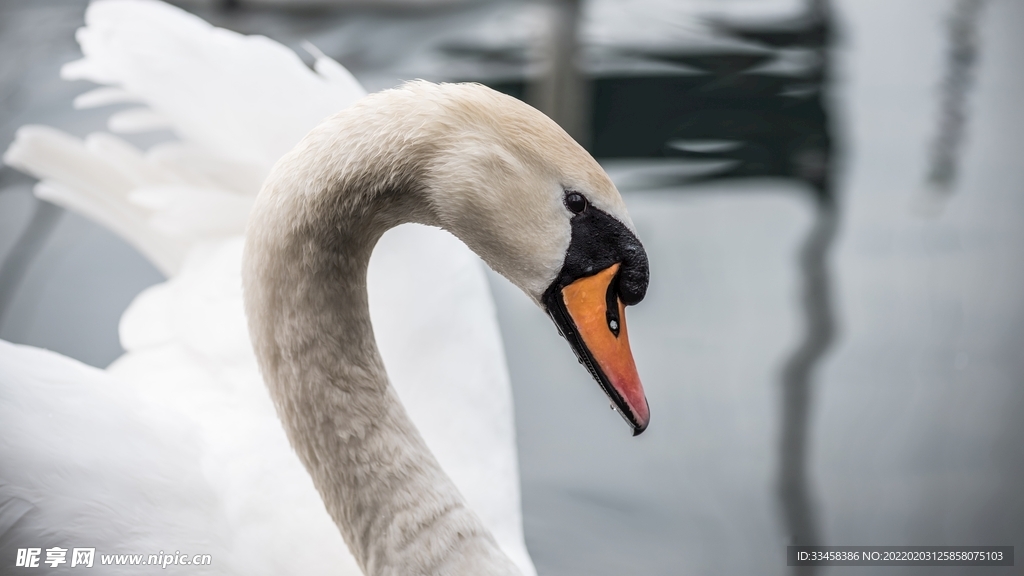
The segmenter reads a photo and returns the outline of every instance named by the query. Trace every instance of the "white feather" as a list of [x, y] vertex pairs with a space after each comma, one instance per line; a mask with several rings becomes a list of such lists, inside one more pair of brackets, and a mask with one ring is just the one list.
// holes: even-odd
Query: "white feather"
[[203, 444], [194, 427], [137, 393], [139, 388], [123, 385], [107, 373], [47, 351], [0, 341], [0, 418], [4, 432], [0, 441], [0, 553], [11, 568], [17, 547], [96, 547], [93, 574], [130, 574], [138, 568], [99, 565], [101, 554], [156, 554], [161, 551], [211, 554], [216, 563], [208, 567], [172, 567], [177, 574], [237, 573], [230, 565], [230, 528], [218, 494], [212, 490], [200, 466]]
[[147, 132], [164, 129], [170, 129], [174, 127], [173, 121], [147, 108], [136, 108], [112, 114], [108, 120], [108, 129], [114, 133], [130, 134]]
[[85, 109], [123, 103], [135, 103], [139, 102], [138, 98], [126, 91], [118, 88], [106, 87], [102, 87], [84, 93], [75, 98], [72, 105], [77, 109]]

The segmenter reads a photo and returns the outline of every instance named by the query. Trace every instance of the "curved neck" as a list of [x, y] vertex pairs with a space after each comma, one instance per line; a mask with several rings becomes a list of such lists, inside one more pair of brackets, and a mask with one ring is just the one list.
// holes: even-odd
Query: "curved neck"
[[427, 448], [390, 386], [373, 336], [366, 287], [366, 272], [373, 246], [386, 229], [409, 220], [432, 224], [431, 210], [415, 182], [428, 150], [405, 141], [368, 160], [357, 143], [334, 143], [335, 135], [344, 132], [332, 120], [311, 133], [296, 149], [280, 161], [265, 185], [250, 217], [243, 271], [250, 331], [262, 373], [290, 439], [355, 558], [367, 575], [432, 574], [518, 574]]

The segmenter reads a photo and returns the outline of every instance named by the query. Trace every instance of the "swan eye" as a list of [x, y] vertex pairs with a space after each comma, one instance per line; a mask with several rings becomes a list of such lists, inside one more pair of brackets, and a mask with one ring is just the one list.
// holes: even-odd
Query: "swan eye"
[[587, 208], [588, 203], [585, 197], [581, 194], [577, 192], [570, 192], [566, 194], [564, 201], [565, 206], [573, 213], [576, 214], [582, 213]]

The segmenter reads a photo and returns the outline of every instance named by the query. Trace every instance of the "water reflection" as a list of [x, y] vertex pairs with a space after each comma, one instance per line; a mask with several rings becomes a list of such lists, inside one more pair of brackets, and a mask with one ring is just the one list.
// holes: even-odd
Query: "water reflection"
[[[678, 170], [645, 175], [634, 185], [649, 188], [672, 188], [715, 180], [750, 177], [780, 177], [803, 182], [815, 200], [814, 222], [796, 255], [801, 282], [802, 339], [786, 360], [779, 376], [781, 395], [780, 433], [776, 485], [785, 533], [791, 543], [810, 545], [822, 543], [807, 462], [809, 426], [813, 396], [813, 373], [834, 340], [835, 324], [828, 261], [840, 217], [833, 184], [834, 158], [826, 93], [833, 26], [826, 0], [812, 0], [803, 14], [783, 22], [761, 23], [714, 22], [717, 33], [748, 42], [744, 49], [688, 51], [632, 51], [628, 55], [678, 65], [699, 73], [604, 76], [592, 77], [591, 150], [602, 158], [679, 158]], [[795, 567], [794, 574], [813, 574], [814, 567]]]
[[581, 0], [556, 0], [552, 3], [547, 29], [541, 37], [538, 53], [541, 57], [541, 73], [536, 75], [534, 80], [528, 83], [524, 95], [526, 100], [553, 119], [575, 139], [589, 149], [591, 136], [590, 107], [591, 97], [588, 80], [576, 64], [582, 56], [578, 40], [581, 26]]
[[957, 172], [957, 156], [963, 142], [967, 116], [966, 102], [973, 80], [973, 74], [978, 55], [978, 40], [977, 27], [980, 14], [987, 0], [958, 0], [947, 23], [948, 44], [945, 75], [941, 89], [941, 100], [938, 130], [932, 145], [926, 181], [936, 202], [940, 203], [953, 192]]
[[[763, 52], [740, 51], [643, 53], [645, 57], [685, 66], [703, 73], [698, 75], [606, 78], [596, 79], [593, 125], [595, 155], [607, 157], [674, 157], [711, 166], [710, 170], [647, 177], [646, 186], [661, 188], [729, 178], [774, 176], [804, 181], [815, 200], [815, 220], [796, 256], [801, 280], [801, 309], [803, 316], [804, 337], [786, 360], [779, 376], [781, 392], [781, 424], [776, 482], [783, 526], [790, 543], [810, 545], [822, 543], [807, 462], [810, 415], [813, 404], [813, 372], [834, 341], [835, 325], [828, 260], [835, 237], [839, 216], [833, 183], [834, 158], [825, 90], [828, 79], [829, 49], [833, 31], [827, 3], [813, 0], [804, 14], [785, 22], [750, 24], [716, 22], [717, 32], [763, 46]], [[795, 574], [814, 574], [813, 567], [794, 567]]]
[[[800, 20], [780, 25], [757, 27], [722, 26], [722, 30], [780, 49], [798, 46], [811, 50], [815, 57], [814, 64], [802, 77], [806, 91], [797, 116], [789, 123], [784, 115], [772, 116], [783, 139], [775, 154], [781, 158], [774, 166], [786, 175], [808, 182], [816, 197], [815, 220], [799, 251], [797, 259], [802, 278], [801, 297], [804, 337], [786, 361], [780, 375], [782, 403], [777, 489], [783, 513], [784, 526], [792, 544], [813, 545], [822, 544], [813, 488], [808, 473], [808, 437], [813, 395], [813, 372], [834, 341], [835, 324], [828, 259], [835, 237], [839, 216], [832, 176], [834, 164], [825, 98], [832, 25], [826, 0], [811, 2], [808, 12]], [[793, 567], [793, 574], [815, 574], [816, 567]], [[784, 89], [776, 99], [791, 97]], [[770, 135], [761, 132], [762, 142]]]
[[827, 66], [826, 50], [830, 37], [824, 2], [814, 2], [806, 14], [784, 24], [762, 25], [715, 22], [718, 32], [756, 44], [761, 50], [635, 53], [650, 59], [682, 65], [701, 73], [675, 76], [626, 76], [595, 79], [594, 152], [598, 157], [672, 157], [699, 162], [726, 161], [719, 169], [696, 175], [683, 171], [676, 177], [662, 175], [646, 182], [647, 186], [662, 187], [729, 178], [769, 176], [791, 178], [806, 182], [822, 201], [832, 195], [829, 180], [832, 145], [823, 93]]

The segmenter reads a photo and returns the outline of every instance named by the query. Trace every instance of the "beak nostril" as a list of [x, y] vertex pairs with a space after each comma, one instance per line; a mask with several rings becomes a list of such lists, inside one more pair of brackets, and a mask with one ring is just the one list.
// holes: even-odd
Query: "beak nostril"
[[618, 275], [610, 281], [606, 290], [605, 298], [606, 310], [606, 320], [608, 328], [617, 339], [620, 333], [620, 309], [619, 304]]

